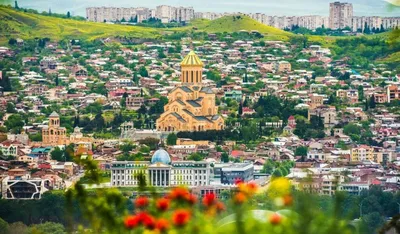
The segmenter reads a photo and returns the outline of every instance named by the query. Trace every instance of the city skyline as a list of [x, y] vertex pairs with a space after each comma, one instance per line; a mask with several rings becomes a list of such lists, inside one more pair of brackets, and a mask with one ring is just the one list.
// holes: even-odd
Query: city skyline
[[[312, 15], [316, 15], [329, 16], [329, 4], [333, 0], [306, 0], [302, 1], [284, 0], [278, 3], [274, 2], [266, 2], [259, 0], [248, 2], [244, 2], [237, 0], [213, 2], [206, 4], [191, 0], [187, 1], [168, 0], [166, 1], [150, 0], [145, 3], [135, 3], [125, 0], [116, 0], [111, 3], [105, 0], [97, 0], [99, 1], [90, 0], [83, 2], [76, 0], [72, 0], [68, 2], [60, 2], [53, 0], [39, 0], [35, 1], [25, 0], [19, 0], [18, 3], [20, 7], [32, 8], [41, 11], [46, 11], [50, 8], [52, 12], [63, 13], [67, 10], [76, 15], [85, 16], [85, 9], [88, 7], [98, 7], [102, 6], [111, 7], [145, 7], [154, 8], [158, 5], [167, 5], [193, 7], [196, 12], [232, 12], [255, 13], [263, 13], [269, 15], [289, 16]], [[369, 0], [365, 1], [361, 0], [350, 0], [341, 2], [348, 2], [353, 4], [355, 16], [398, 16], [395, 10], [390, 10], [389, 1], [381, 0]], [[13, 4], [13, 1], [5, 1], [6, 4]]]

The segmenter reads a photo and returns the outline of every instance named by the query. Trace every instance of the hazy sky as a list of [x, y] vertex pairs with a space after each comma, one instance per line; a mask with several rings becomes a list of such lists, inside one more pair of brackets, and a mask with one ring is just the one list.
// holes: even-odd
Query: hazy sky
[[[18, 0], [18, 6], [36, 9], [41, 11], [48, 10], [50, 7], [53, 12], [62, 13], [69, 11], [74, 15], [78, 15], [85, 16], [85, 8], [91, 6], [137, 7], [140, 6], [153, 8], [158, 5], [193, 6], [196, 11], [226, 12], [263, 13], [270, 15], [310, 15], [314, 14], [319, 15], [328, 15], [329, 3], [335, 0], [243, 0], [162, 0], [148, 0], [144, 1], [132, 0]], [[375, 15], [382, 16], [400, 16], [400, 8], [390, 10], [386, 1], [382, 0], [346, 0], [353, 3], [354, 13], [358, 16], [364, 15], [367, 16]], [[0, 0], [0, 3], [5, 1], [14, 4], [14, 0]]]

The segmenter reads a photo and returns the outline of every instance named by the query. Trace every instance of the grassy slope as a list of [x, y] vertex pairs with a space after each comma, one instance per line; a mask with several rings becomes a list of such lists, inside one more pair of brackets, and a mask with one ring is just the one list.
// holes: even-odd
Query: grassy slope
[[241, 30], [248, 30], [246, 31], [256, 30], [265, 35], [266, 39], [275, 40], [288, 40], [288, 38], [294, 34], [269, 26], [265, 25], [254, 20], [247, 16], [240, 16], [239, 20], [236, 16], [226, 16], [212, 21], [208, 20], [194, 20], [191, 24], [192, 27], [196, 27], [200, 30], [210, 33], [225, 32], [231, 33], [232, 32], [237, 32]]
[[17, 11], [0, 5], [0, 41], [5, 41], [7, 37], [20, 37], [24, 39], [39, 37], [48, 37], [54, 39], [71, 38], [78, 37], [84, 39], [92, 39], [116, 36], [125, 36], [147, 38], [155, 38], [161, 35], [159, 33], [156, 29], [132, 26], [116, 25], [111, 25], [100, 23], [87, 22], [64, 19], [27, 13]]

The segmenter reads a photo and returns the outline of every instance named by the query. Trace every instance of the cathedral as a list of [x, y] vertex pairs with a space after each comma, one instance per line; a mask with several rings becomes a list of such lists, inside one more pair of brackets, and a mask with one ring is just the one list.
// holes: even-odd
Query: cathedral
[[67, 144], [68, 140], [66, 134], [66, 128], [62, 127], [60, 127], [60, 119], [59, 115], [55, 112], [53, 112], [49, 117], [49, 122], [48, 126], [43, 127], [42, 132], [42, 143], [45, 145], [62, 145]]
[[224, 129], [224, 120], [218, 113], [218, 108], [215, 104], [215, 95], [211, 89], [211, 88], [202, 86], [202, 76], [203, 64], [199, 57], [192, 51], [181, 61], [181, 85], [173, 89], [168, 95], [169, 102], [164, 107], [164, 113], [157, 119], [156, 126], [159, 131], [195, 131], [218, 130]]

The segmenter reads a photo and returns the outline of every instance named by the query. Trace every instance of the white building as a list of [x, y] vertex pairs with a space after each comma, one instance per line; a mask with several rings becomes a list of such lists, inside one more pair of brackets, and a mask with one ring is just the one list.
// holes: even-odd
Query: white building
[[339, 192], [340, 191], [344, 191], [350, 194], [355, 195], [360, 195], [363, 190], [367, 190], [369, 189], [369, 185], [368, 182], [349, 182], [345, 183], [341, 183], [338, 187]]
[[120, 21], [124, 19], [126, 22], [130, 21], [141, 22], [148, 19], [148, 18], [152, 17], [152, 11], [148, 8], [143, 7], [131, 8], [109, 7], [90, 7], [86, 9], [86, 14], [87, 20], [97, 22], [107, 22]]
[[352, 25], [353, 11], [353, 5], [350, 3], [332, 2], [334, 3], [330, 3], [329, 28], [334, 29], [342, 29], [346, 27], [351, 27]]
[[50, 182], [48, 179], [42, 179], [38, 178], [32, 179], [21, 179], [19, 178], [15, 179], [11, 179], [7, 175], [2, 181], [2, 186], [1, 190], [3, 199], [40, 199], [42, 194], [47, 191], [51, 189]]
[[148, 185], [156, 187], [164, 187], [184, 185], [189, 187], [194, 186], [204, 186], [210, 184], [210, 176], [211, 170], [210, 163], [203, 161], [199, 162], [193, 161], [176, 161], [172, 162], [168, 153], [164, 149], [159, 149], [152, 156], [151, 162], [143, 161], [118, 161], [112, 162], [111, 171], [111, 186], [122, 187], [133, 187], [138, 186], [138, 180], [137, 175], [141, 173], [146, 177]]
[[176, 7], [165, 5], [161, 5], [156, 7], [155, 13], [155, 17], [161, 20], [162, 23], [168, 23], [173, 21], [180, 22], [188, 22], [193, 19], [195, 18], [194, 8], [190, 7]]

